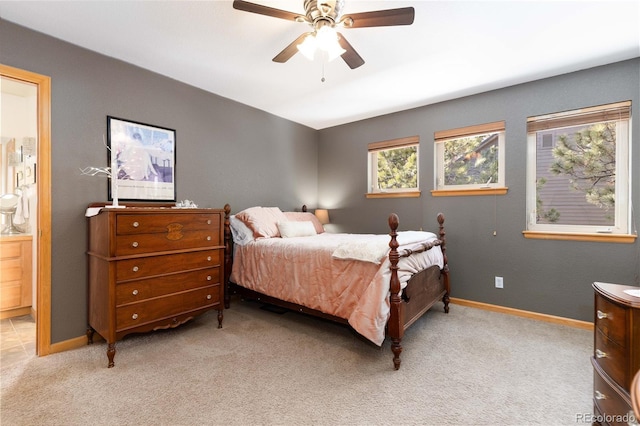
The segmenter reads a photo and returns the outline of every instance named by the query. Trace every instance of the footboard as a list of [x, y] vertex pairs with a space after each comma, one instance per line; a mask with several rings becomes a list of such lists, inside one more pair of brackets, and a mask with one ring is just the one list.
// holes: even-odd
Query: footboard
[[[399, 220], [397, 214], [391, 214], [389, 218], [389, 225], [391, 229], [390, 251], [389, 256], [391, 273], [390, 288], [390, 315], [387, 332], [391, 340], [391, 348], [394, 355], [394, 366], [396, 370], [400, 368], [400, 355], [402, 351], [401, 340], [406, 329], [425, 313], [437, 302], [442, 300], [444, 304], [444, 309], [447, 314], [449, 310], [449, 274], [445, 244], [444, 216], [441, 212], [437, 217], [439, 225], [439, 239], [424, 245], [420, 250], [406, 251], [401, 254], [398, 252], [397, 231]], [[436, 265], [412, 275], [403, 292], [398, 278], [398, 265], [400, 258], [410, 256], [415, 253], [426, 251], [436, 246], [440, 246], [443, 254], [444, 264], [442, 270]]]

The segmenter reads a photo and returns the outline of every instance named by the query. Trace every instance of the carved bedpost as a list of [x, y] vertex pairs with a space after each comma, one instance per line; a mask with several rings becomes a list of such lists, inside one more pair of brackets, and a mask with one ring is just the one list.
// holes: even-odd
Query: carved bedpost
[[444, 223], [445, 219], [443, 213], [438, 213], [437, 218], [439, 225], [439, 238], [442, 243], [440, 246], [443, 256], [444, 266], [442, 270], [444, 284], [446, 292], [442, 299], [444, 305], [444, 309], [445, 313], [449, 313], [449, 297], [450, 291], [449, 272], [448, 261], [446, 253], [446, 233], [444, 229]]
[[230, 204], [225, 204], [224, 209], [225, 214], [224, 219], [224, 244], [225, 248], [224, 253], [224, 281], [223, 285], [225, 286], [224, 291], [224, 305], [226, 309], [229, 309], [230, 305], [229, 282], [232, 265], [232, 238], [229, 219], [231, 210]]
[[399, 217], [393, 212], [389, 217], [388, 222], [391, 229], [390, 235], [391, 239], [389, 244], [390, 250], [389, 256], [391, 276], [390, 283], [390, 316], [388, 324], [388, 333], [391, 339], [391, 349], [394, 355], [393, 361], [395, 370], [400, 369], [400, 355], [402, 351], [401, 341], [404, 333], [404, 319], [403, 310], [404, 306], [400, 296], [401, 287], [398, 275], [398, 270], [399, 254], [397, 250], [399, 244], [397, 241], [397, 230], [399, 223]]

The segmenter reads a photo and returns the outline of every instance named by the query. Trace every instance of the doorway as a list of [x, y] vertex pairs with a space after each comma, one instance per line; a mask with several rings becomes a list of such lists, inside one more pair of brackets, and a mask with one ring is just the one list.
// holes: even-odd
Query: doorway
[[[12, 209], [11, 197], [7, 197], [6, 208], [2, 210], [4, 215], [2, 240], [3, 246], [6, 240], [12, 243], [8, 254], [3, 248], [3, 256], [15, 254], [17, 245], [13, 243], [29, 241], [32, 246], [30, 259], [32, 267], [29, 271], [23, 258], [22, 273], [31, 274], [31, 305], [28, 309], [35, 322], [35, 354], [39, 356], [49, 355], [51, 348], [51, 169], [50, 140], [51, 130], [50, 121], [51, 99], [49, 77], [0, 64], [0, 96], [18, 96], [22, 93], [27, 93], [24, 100], [25, 110], [32, 110], [27, 106], [32, 102], [34, 112], [33, 135], [28, 134], [15, 137], [2, 135], [3, 154], [2, 161], [3, 169], [10, 166], [10, 170], [4, 170], [0, 184], [0, 192], [17, 195], [21, 204]], [[3, 120], [6, 114], [16, 113], [15, 109], [2, 108], [1, 112]], [[16, 301], [16, 314], [28, 303]], [[18, 256], [29, 256], [29, 249], [23, 247]], [[22, 216], [18, 217], [20, 223], [13, 223], [18, 207]], [[18, 294], [26, 300], [25, 293], [11, 290], [8, 294]], [[35, 201], [35, 208], [30, 209], [25, 219], [25, 210]], [[17, 260], [3, 260], [6, 266]], [[9, 94], [5, 95], [5, 87], [10, 87]], [[35, 99], [28, 99], [32, 91]], [[11, 116], [12, 120], [22, 120]], [[33, 202], [24, 203], [25, 199]], [[22, 100], [17, 99], [19, 106]], [[31, 198], [35, 193], [36, 199]]]

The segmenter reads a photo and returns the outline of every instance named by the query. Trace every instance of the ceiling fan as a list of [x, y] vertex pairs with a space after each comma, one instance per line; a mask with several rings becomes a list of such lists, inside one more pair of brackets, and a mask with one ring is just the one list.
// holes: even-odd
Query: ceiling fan
[[350, 68], [354, 69], [364, 64], [364, 61], [341, 33], [335, 29], [340, 28], [355, 28], [406, 25], [411, 25], [414, 20], [415, 11], [413, 7], [400, 8], [342, 15], [344, 0], [304, 0], [305, 15], [278, 9], [241, 0], [234, 0], [233, 7], [238, 10], [309, 24], [313, 30], [302, 34], [273, 58], [274, 62], [284, 63], [299, 51], [312, 60], [316, 50], [321, 50], [327, 53], [329, 61], [340, 55]]

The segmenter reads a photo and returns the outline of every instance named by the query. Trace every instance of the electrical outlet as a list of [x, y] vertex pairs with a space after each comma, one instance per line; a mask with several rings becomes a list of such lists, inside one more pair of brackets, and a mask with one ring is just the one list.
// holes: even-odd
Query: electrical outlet
[[495, 279], [495, 287], [498, 288], [503, 288], [503, 277], [500, 277], [496, 276]]

